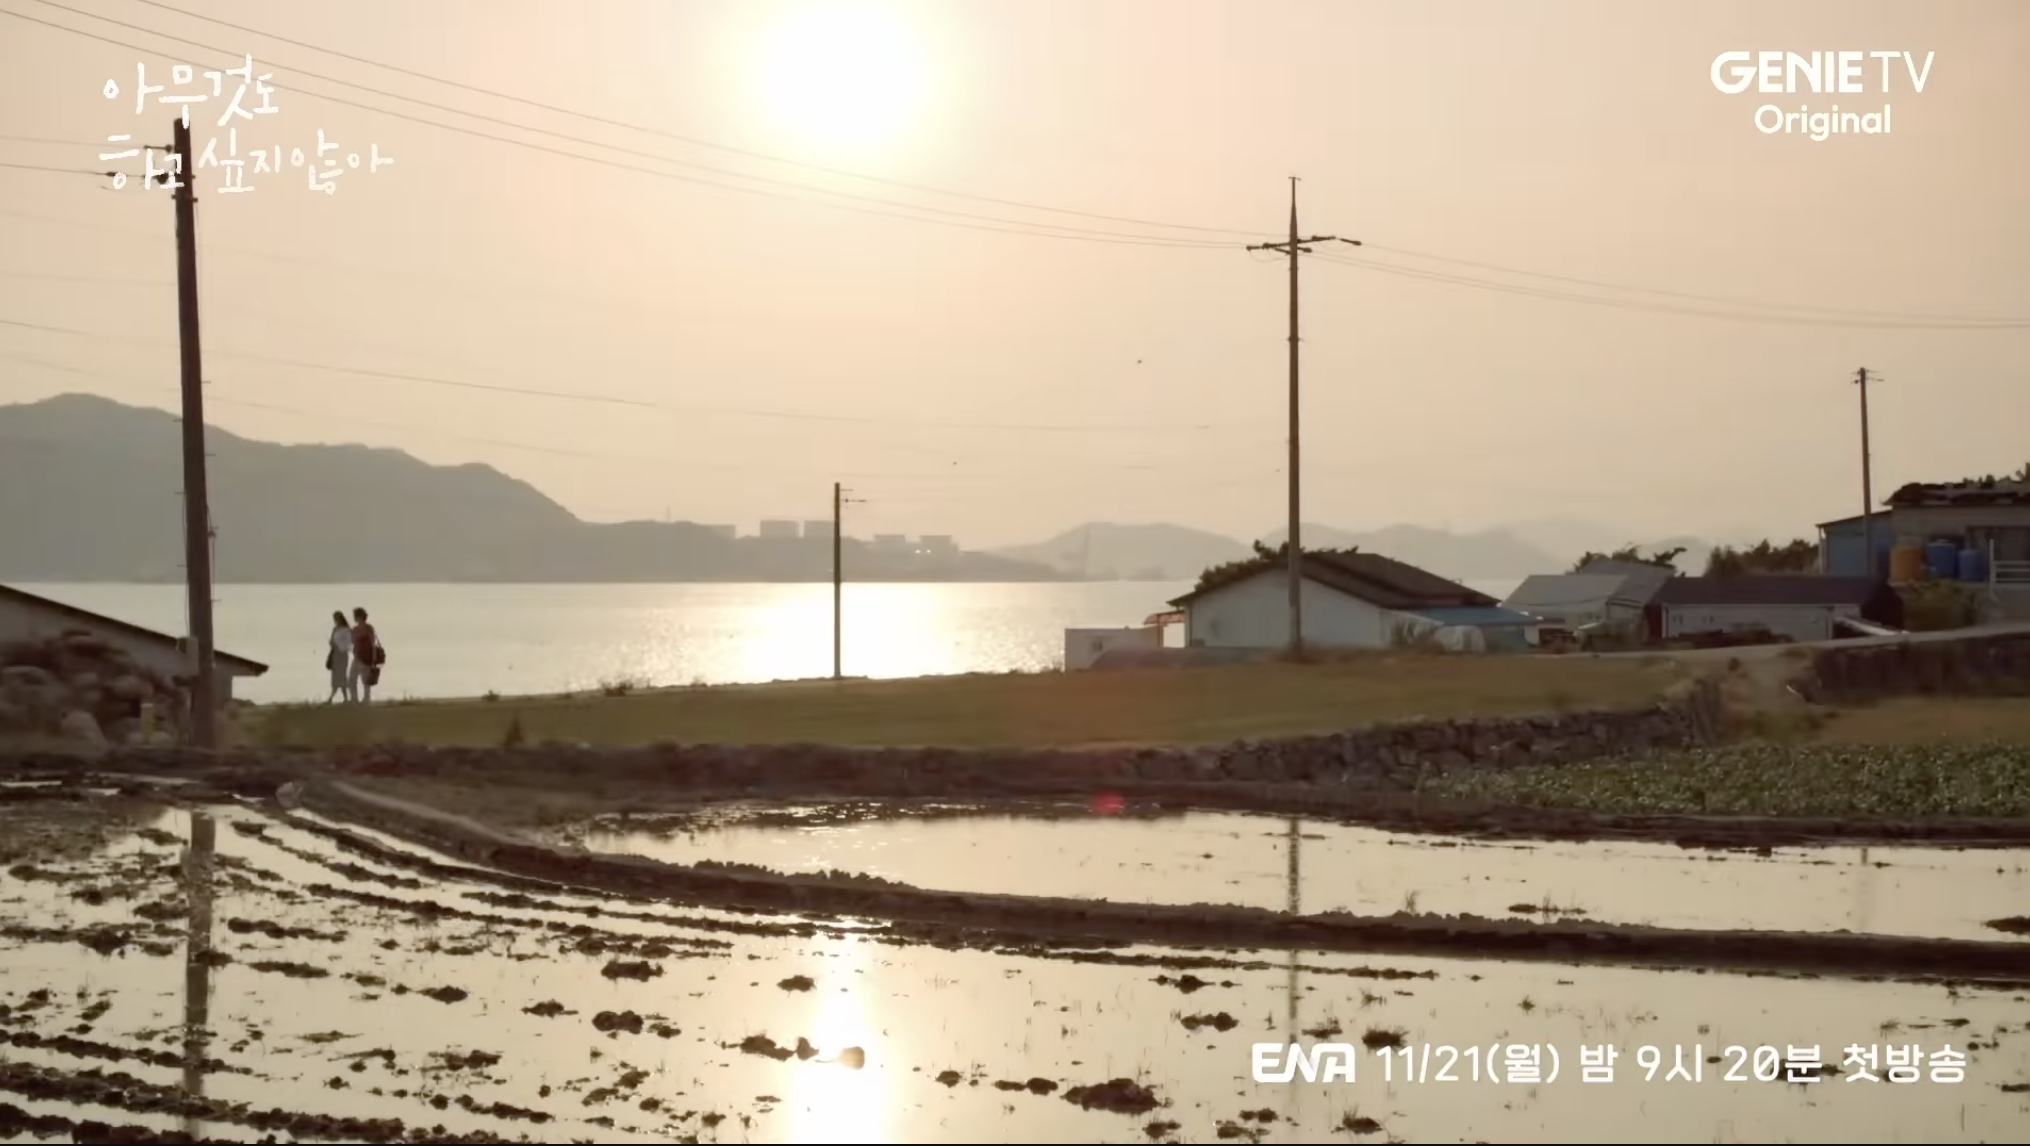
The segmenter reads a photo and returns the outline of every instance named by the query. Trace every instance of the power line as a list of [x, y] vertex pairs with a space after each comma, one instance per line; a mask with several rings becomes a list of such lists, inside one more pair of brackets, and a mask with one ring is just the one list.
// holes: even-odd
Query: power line
[[116, 285], [162, 287], [174, 285], [171, 280], [72, 275], [19, 271], [0, 269], [0, 278], [9, 278], [40, 281], [65, 282], [96, 285]]
[[135, 0], [140, 3], [230, 29], [303, 48], [337, 58], [546, 111], [729, 154], [929, 194], [1118, 223], [1236, 237], [1247, 236], [1250, 232], [1105, 214], [939, 188], [836, 168], [728, 145], [575, 110], [359, 56], [179, 8], [156, 0]]
[[69, 146], [102, 146], [105, 140], [79, 140], [7, 134], [0, 134], [0, 141], [14, 142], [38, 145]]
[[1606, 289], [1734, 306], [1747, 306], [1778, 310], [1793, 310], [1807, 313], [1918, 321], [1981, 321], [2008, 323], [2018, 321], [2013, 319], [1972, 319], [1961, 316], [1879, 311], [1757, 301], [1629, 285], [1577, 277], [1539, 272], [1373, 244], [1367, 244], [1369, 250], [1509, 274]]
[[[626, 148], [411, 97], [301, 69], [288, 69], [302, 76], [467, 117], [606, 150], [749, 181], [852, 201], [840, 202], [783, 195], [767, 189], [650, 168], [512, 138], [287, 85], [272, 86], [376, 114], [558, 156], [672, 180], [802, 202], [871, 215], [963, 228], [1078, 241], [1200, 249], [1224, 249], [1228, 245], [1214, 240], [1168, 238], [995, 217], [820, 188], [764, 176], [735, 172], [653, 153]], [[64, 11], [213, 52], [229, 51], [218, 46], [76, 9], [50, 0], [35, 1]], [[141, 46], [1, 8], [0, 14], [147, 54], [160, 54], [160, 49]], [[904, 214], [854, 204], [871, 204], [953, 217], [947, 219]]]
[[[570, 392], [478, 382], [396, 371], [334, 365], [284, 357], [234, 352], [215, 352], [212, 357], [458, 389], [595, 404], [812, 422], [860, 424], [908, 428], [1072, 433], [1087, 432], [1203, 431], [1214, 428], [1209, 424], [1127, 425], [1032, 424], [920, 421], [868, 416], [823, 414], [687, 403], [675, 404], [608, 395]], [[108, 342], [149, 345], [153, 342], [78, 328], [0, 317], [1, 325]]]
[[[289, 69], [305, 76], [381, 96], [597, 148], [793, 190], [912, 211], [955, 216], [951, 219], [929, 218], [794, 196], [782, 196], [796, 201], [898, 219], [1036, 237], [1125, 244], [1216, 249], [1225, 246], [1217, 241], [1138, 235], [982, 215], [843, 192], [721, 168], [609, 144], [462, 109], [300, 69]], [[917, 191], [1022, 208], [1160, 228], [1230, 235], [1251, 234], [1246, 230], [1179, 224], [1065, 209], [1021, 201], [926, 187], [783, 158], [577, 111], [318, 46], [308, 42], [205, 16], [153, 0], [138, 0], [163, 10], [367, 65], [552, 112], [724, 152]], [[1968, 329], [2030, 325], [2028, 321], [1830, 308], [1674, 291], [1522, 269], [1399, 248], [1376, 246], [1377, 251], [1564, 283], [1730, 306], [1919, 323], [1929, 328]], [[755, 194], [776, 194], [763, 189], [651, 169], [513, 139], [314, 92], [292, 89], [310, 97], [428, 126], [613, 168]], [[224, 52], [221, 47], [104, 16], [50, 0], [34, 1], [66, 12], [206, 50]], [[52, 29], [143, 52], [160, 53], [154, 49], [0, 8], [1, 13]], [[1742, 316], [1660, 310], [1762, 321]], [[1536, 296], [1598, 302], [1583, 296]], [[1394, 272], [1416, 277], [1412, 268], [1394, 268]], [[10, 137], [48, 143], [60, 142], [36, 137]], [[1471, 286], [1465, 279], [1432, 279]], [[1386, 264], [1363, 263], [1371, 269], [1381, 270]], [[1834, 325], [1882, 325], [1871, 321]]]
[[[356, 63], [549, 112], [725, 153], [919, 192], [999, 205], [1134, 225], [1234, 237], [1252, 237], [1253, 231], [1174, 223], [1061, 208], [1031, 202], [948, 190], [796, 160], [580, 111], [332, 49], [272, 32], [212, 17], [157, 0], [135, 0], [150, 7]], [[2007, 323], [2015, 320], [1979, 320], [1943, 315], [1876, 311], [1766, 302], [1645, 287], [1521, 269], [1386, 246], [1370, 245], [1376, 251], [1564, 283], [1717, 304], [1820, 314], [1917, 321], [1957, 322], [1992, 321]], [[457, 114], [472, 114], [393, 93], [375, 92]], [[595, 146], [608, 146], [561, 133], [543, 132]], [[47, 5], [78, 12], [52, 0], [36, 0]], [[677, 163], [684, 162], [639, 152], [625, 152]], [[338, 80], [329, 80], [369, 91], [377, 91]], [[724, 171], [702, 165], [682, 164], [712, 171]], [[744, 178], [759, 178], [735, 172], [722, 172]]]
[[65, 168], [0, 161], [0, 168], [36, 172], [99, 177], [110, 177], [116, 173], [109, 171], [93, 171], [82, 169]]
[[1318, 255], [1321, 261], [1375, 272], [1446, 284], [1537, 298], [1692, 317], [1782, 325], [1924, 330], [2030, 330], [2030, 320], [1943, 322], [1902, 321], [1856, 317], [1850, 319], [1801, 315], [1777, 315], [1718, 311], [1623, 299], [1616, 299], [1503, 283], [1364, 260]]

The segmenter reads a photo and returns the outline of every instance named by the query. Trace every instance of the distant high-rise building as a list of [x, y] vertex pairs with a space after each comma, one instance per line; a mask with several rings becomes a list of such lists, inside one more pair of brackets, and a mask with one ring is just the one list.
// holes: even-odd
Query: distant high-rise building
[[897, 554], [909, 552], [909, 538], [903, 534], [875, 534], [872, 539], [872, 547], [878, 552]]
[[729, 524], [705, 524], [700, 526], [712, 534], [727, 539], [735, 539], [738, 535], [736, 526]]
[[758, 537], [773, 539], [793, 539], [800, 536], [800, 527], [798, 522], [793, 520], [764, 520], [759, 522]]
[[812, 539], [830, 539], [833, 534], [834, 528], [833, 522], [827, 518], [823, 520], [807, 520], [802, 523], [802, 537]]
[[922, 535], [918, 540], [918, 551], [927, 556], [940, 557], [955, 556], [959, 551], [953, 535]]

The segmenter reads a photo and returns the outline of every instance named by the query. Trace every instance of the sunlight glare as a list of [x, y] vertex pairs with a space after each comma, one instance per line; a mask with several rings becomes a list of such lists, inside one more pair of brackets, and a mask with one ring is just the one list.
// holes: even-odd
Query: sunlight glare
[[[842, 945], [842, 958], [828, 962], [830, 974], [816, 985], [816, 1015], [811, 1019], [809, 1039], [821, 1054], [818, 1060], [798, 1066], [790, 1089], [791, 1131], [790, 1142], [877, 1143], [894, 1141], [895, 1128], [891, 1124], [888, 1064], [883, 1053], [891, 1049], [864, 1009], [865, 987], [854, 976], [866, 953], [855, 944]], [[848, 1047], [861, 1047], [867, 1056], [863, 1067], [855, 1070], [834, 1060]]]
[[806, 0], [783, 14], [769, 34], [757, 76], [762, 103], [773, 127], [806, 147], [827, 152], [863, 154], [883, 148], [915, 124], [922, 111], [928, 85], [928, 58], [916, 29], [892, 4], [881, 0]]

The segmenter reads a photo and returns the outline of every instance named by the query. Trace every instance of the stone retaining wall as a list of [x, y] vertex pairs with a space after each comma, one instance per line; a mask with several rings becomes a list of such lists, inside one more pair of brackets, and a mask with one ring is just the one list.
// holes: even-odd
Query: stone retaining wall
[[1902, 695], [2030, 696], [2030, 632], [2010, 632], [1945, 640], [1912, 641], [1881, 645], [1819, 648], [1813, 656], [1810, 673], [1800, 684], [1800, 691], [1818, 703], [1849, 704]]
[[651, 789], [763, 793], [978, 794], [1089, 790], [1171, 784], [1294, 784], [1345, 788], [1414, 789], [1422, 777], [1465, 768], [1503, 768], [1695, 746], [1719, 739], [1723, 716], [1719, 690], [1699, 682], [1658, 703], [1637, 709], [1578, 711], [1540, 716], [1378, 726], [1336, 734], [1201, 747], [1103, 748], [1079, 750], [1009, 750], [847, 747], [824, 745], [590, 747], [546, 744], [514, 748], [435, 748], [407, 745], [206, 755], [185, 749], [122, 747], [108, 750], [100, 765], [168, 775], [223, 767], [271, 777], [297, 763], [354, 775], [515, 774], [525, 783], [533, 761], [560, 778], [581, 774], [588, 785], [638, 784]]

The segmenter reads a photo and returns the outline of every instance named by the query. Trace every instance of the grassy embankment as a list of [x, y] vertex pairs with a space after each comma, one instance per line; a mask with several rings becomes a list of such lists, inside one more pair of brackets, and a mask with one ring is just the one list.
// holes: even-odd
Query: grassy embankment
[[339, 745], [383, 742], [500, 746], [517, 724], [526, 742], [560, 741], [602, 745], [633, 745], [657, 742], [754, 744], [787, 743], [993, 747], [1219, 743], [1237, 739], [1327, 733], [1380, 722], [1512, 715], [1637, 704], [1656, 697], [1686, 672], [1672, 663], [1639, 659], [1466, 658], [1380, 655], [1322, 664], [1259, 664], [1211, 668], [966, 676], [684, 688], [629, 693], [397, 703], [366, 708], [283, 705], [247, 713], [247, 731], [258, 742], [282, 745]]
[[[999, 747], [1202, 743], [1331, 732], [1381, 722], [1514, 715], [1642, 703], [1695, 671], [1693, 664], [1642, 658], [1478, 658], [1378, 656], [1314, 665], [1266, 664], [1199, 669], [808, 682], [583, 695], [399, 703], [365, 709], [288, 706], [252, 710], [245, 731], [262, 743], [329, 746], [383, 742], [484, 746], [503, 744], [517, 725], [526, 743], [806, 743]], [[1782, 698], [1781, 679], [1795, 667], [1769, 658], [1744, 664], [1699, 663], [1696, 670], [1719, 674], [1736, 713], [1749, 714], [1749, 742], [1647, 759], [1464, 774], [1435, 779], [1420, 798], [1442, 804], [1545, 808], [1609, 814], [1684, 814], [1855, 818], [2030, 817], [2030, 705], [2019, 698], [1912, 697], [1854, 709], [1801, 714]]]

